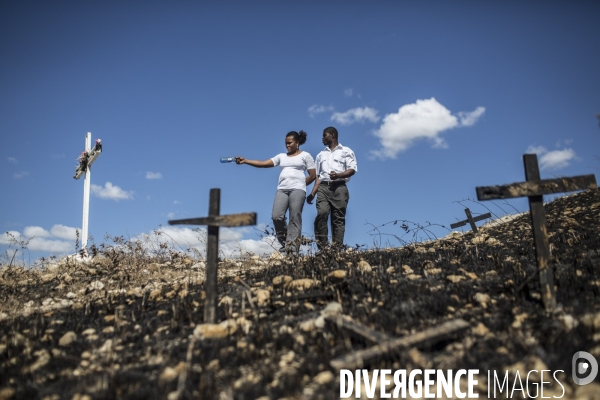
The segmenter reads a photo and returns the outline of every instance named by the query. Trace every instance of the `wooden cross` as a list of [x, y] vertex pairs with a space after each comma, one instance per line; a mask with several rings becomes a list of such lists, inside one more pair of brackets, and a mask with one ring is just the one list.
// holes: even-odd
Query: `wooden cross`
[[369, 364], [374, 360], [387, 354], [400, 350], [405, 350], [424, 343], [428, 343], [433, 344], [463, 331], [470, 327], [469, 323], [459, 318], [431, 327], [423, 331], [411, 334], [400, 338], [390, 337], [384, 333], [376, 331], [355, 321], [346, 319], [342, 316], [329, 316], [324, 319], [340, 328], [344, 328], [376, 344], [370, 347], [343, 355], [330, 361], [330, 365], [337, 370], [362, 368]]
[[526, 182], [520, 182], [507, 185], [482, 187], [476, 187], [478, 200], [506, 199], [507, 198], [528, 197], [529, 201], [536, 255], [542, 293], [542, 297], [546, 311], [552, 311], [556, 306], [556, 300], [554, 286], [554, 279], [550, 264], [550, 252], [545, 213], [543, 206], [543, 195], [547, 194], [568, 192], [572, 191], [597, 188], [596, 180], [593, 174], [573, 177], [541, 180], [538, 165], [536, 154], [524, 154], [523, 157], [525, 170]]
[[182, 224], [191, 225], [205, 225], [208, 227], [207, 248], [207, 261], [205, 287], [206, 287], [206, 298], [204, 312], [204, 323], [216, 323], [217, 298], [218, 294], [217, 285], [218, 251], [219, 227], [234, 227], [256, 225], [257, 216], [256, 213], [248, 213], [224, 215], [220, 215], [220, 189], [211, 189], [209, 201], [209, 216], [207, 217], [173, 220], [168, 221], [169, 225], [178, 225]]
[[464, 210], [467, 217], [467, 219], [462, 221], [460, 221], [450, 225], [451, 229], [452, 229], [463, 226], [469, 223], [471, 227], [474, 234], [477, 234], [478, 231], [475, 222], [483, 220], [489, 218], [491, 218], [491, 213], [487, 213], [474, 218], [473, 218], [469, 209], [470, 208], [467, 208]]

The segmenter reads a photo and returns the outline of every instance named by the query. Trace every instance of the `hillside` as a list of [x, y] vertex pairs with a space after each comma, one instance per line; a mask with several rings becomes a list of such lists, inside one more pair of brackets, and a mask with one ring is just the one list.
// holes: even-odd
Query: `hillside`
[[[439, 240], [392, 249], [347, 252], [304, 258], [293, 264], [274, 257], [265, 260], [253, 256], [220, 264], [218, 326], [203, 325], [204, 263], [167, 250], [161, 257], [148, 258], [137, 245], [115, 240], [116, 244], [99, 248], [97, 257], [87, 264], [68, 262], [33, 271], [4, 265], [0, 271], [0, 399], [138, 399], [187, 398], [220, 399], [339, 398], [339, 372], [330, 362], [388, 339], [407, 337], [459, 318], [469, 325], [448, 335], [388, 351], [362, 363], [364, 369], [479, 369], [480, 398], [487, 398], [486, 372], [490, 370], [525, 376], [529, 370], [564, 370], [557, 375], [563, 386], [546, 384], [544, 396], [585, 399], [600, 398], [600, 376], [586, 387], [572, 384], [571, 358], [576, 351], [586, 351], [600, 359], [600, 190], [594, 189], [558, 199], [545, 205], [559, 307], [555, 313], [546, 314], [541, 301], [529, 214], [480, 229], [479, 235], [455, 234]], [[534, 373], [528, 383], [541, 382]]]

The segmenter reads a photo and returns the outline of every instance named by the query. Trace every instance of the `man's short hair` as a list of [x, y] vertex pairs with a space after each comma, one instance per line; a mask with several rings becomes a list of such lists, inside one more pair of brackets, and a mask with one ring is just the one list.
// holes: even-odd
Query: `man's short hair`
[[325, 133], [329, 133], [333, 135], [336, 140], [338, 139], [338, 132], [336, 128], [332, 127], [326, 127], [323, 132]]

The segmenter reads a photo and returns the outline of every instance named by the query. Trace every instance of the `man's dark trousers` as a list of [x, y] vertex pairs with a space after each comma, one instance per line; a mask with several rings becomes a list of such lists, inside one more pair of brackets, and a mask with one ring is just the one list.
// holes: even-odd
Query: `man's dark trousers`
[[327, 224], [329, 215], [331, 214], [332, 240], [334, 246], [342, 246], [343, 244], [345, 229], [345, 218], [347, 206], [349, 199], [349, 193], [345, 182], [333, 183], [321, 182], [317, 192], [316, 206], [317, 214], [314, 225], [315, 239], [320, 250], [328, 244], [328, 228]]

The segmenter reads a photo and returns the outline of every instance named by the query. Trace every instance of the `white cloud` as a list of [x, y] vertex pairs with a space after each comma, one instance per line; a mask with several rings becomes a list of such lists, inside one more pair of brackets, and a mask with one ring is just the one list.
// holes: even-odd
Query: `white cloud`
[[344, 90], [344, 97], [352, 97], [353, 93], [353, 88], [348, 88]]
[[321, 113], [333, 111], [333, 106], [317, 105], [316, 104], [311, 106], [308, 109], [309, 116], [314, 119], [315, 115], [316, 115]]
[[368, 107], [358, 108], [351, 109], [343, 113], [337, 112], [332, 115], [331, 120], [335, 121], [342, 125], [349, 125], [353, 123], [359, 122], [363, 122], [367, 120], [374, 123], [378, 122], [381, 118], [377, 115], [378, 111], [372, 108]]
[[539, 156], [541, 156], [543, 154], [547, 153], [547, 149], [543, 146], [535, 146], [531, 145], [533, 146], [529, 146], [526, 151], [527, 154], [536, 154]]
[[175, 213], [173, 212], [169, 212], [167, 215], [167, 216], [169, 219], [173, 219], [175, 217]]
[[576, 158], [575, 152], [572, 149], [568, 148], [567, 149], [551, 151], [543, 155], [540, 159], [540, 170], [556, 170], [564, 168], [568, 166], [572, 160]]
[[[276, 237], [268, 236], [259, 240], [247, 239], [243, 239], [244, 233], [249, 232], [249, 228], [221, 228], [219, 236], [219, 251], [226, 257], [231, 257], [250, 252], [261, 255], [273, 253], [274, 249], [279, 247], [277, 242], [275, 246]], [[160, 233], [159, 235], [149, 234], [142, 234], [135, 237], [146, 242], [148, 246], [157, 248], [156, 243], [165, 243], [169, 245], [183, 250], [194, 249], [201, 254], [205, 256], [206, 246], [206, 228], [195, 229], [174, 227], [168, 226], [156, 231]]]
[[180, 204], [180, 201], [176, 200], [174, 200], [173, 204], [175, 205]]
[[58, 225], [55, 225], [51, 228], [50, 233], [55, 237], [68, 240], [75, 241], [77, 235], [76, 234], [77, 228], [64, 226], [65, 225], [56, 224]]
[[485, 111], [485, 107], [477, 107], [474, 111], [470, 112], [459, 112], [458, 115], [460, 122], [460, 126], [470, 126], [474, 125], [481, 116], [482, 116]]
[[53, 253], [64, 253], [75, 252], [75, 242], [68, 242], [61, 240], [57, 240], [42, 238], [35, 237], [30, 240], [28, 247], [29, 250], [36, 251], [43, 251]]
[[269, 236], [259, 240], [246, 239], [239, 241], [239, 247], [237, 243], [232, 247], [231, 255], [239, 255], [241, 250], [242, 254], [250, 252], [258, 255], [269, 254], [273, 253], [275, 249], [279, 249], [280, 245], [276, 238], [273, 236]]
[[162, 174], [159, 172], [153, 173], [155, 172], [146, 172], [146, 179], [160, 179], [162, 178]]
[[399, 108], [398, 112], [386, 115], [381, 126], [373, 133], [379, 138], [382, 148], [371, 152], [373, 156], [383, 159], [388, 158], [395, 158], [399, 152], [405, 151], [413, 145], [415, 141], [423, 139], [429, 140], [435, 148], [447, 148], [448, 146], [445, 140], [441, 137], [441, 133], [452, 128], [474, 125], [485, 111], [485, 107], [477, 107], [473, 112], [458, 112], [458, 117], [454, 115], [434, 98], [430, 99], [418, 100], [412, 104], [407, 104]]
[[576, 154], [573, 149], [567, 148], [559, 150], [548, 151], [544, 146], [529, 146], [526, 151], [526, 153], [534, 153], [538, 155], [539, 159], [540, 170], [544, 171], [547, 170], [558, 170], [569, 166], [571, 161], [577, 158]]
[[26, 242], [27, 249], [31, 251], [40, 251], [54, 253], [66, 253], [75, 251], [75, 234], [76, 228], [69, 227], [62, 225], [54, 225], [50, 231], [38, 226], [29, 226], [24, 229], [22, 234], [16, 231], [12, 231], [7, 234], [0, 235], [0, 245], [12, 245], [10, 235], [11, 235], [19, 242]]
[[119, 187], [114, 185], [110, 182], [106, 182], [104, 187], [97, 185], [91, 184], [91, 192], [96, 196], [105, 199], [109, 199], [117, 201], [127, 199], [133, 199], [133, 192], [129, 192], [125, 191]]
[[10, 163], [14, 164], [18, 164], [18, 162], [16, 158], [12, 157], [8, 157], [7, 160]]
[[0, 244], [3, 245], [10, 245], [14, 237], [14, 240], [20, 241], [24, 239], [20, 233], [16, 231], [7, 231], [0, 234]]
[[15, 179], [19, 179], [24, 177], [30, 174], [28, 173], [30, 172], [23, 171], [18, 173], [13, 174], [13, 176]]
[[[33, 251], [49, 252], [55, 254], [75, 253], [76, 228], [55, 224], [49, 231], [39, 226], [30, 226], [25, 228], [22, 233], [15, 231], [8, 232], [19, 242], [27, 242], [26, 246], [28, 250]], [[158, 249], [160, 243], [165, 243], [170, 247], [186, 251], [194, 249], [204, 257], [206, 249], [206, 228], [194, 229], [187, 227], [182, 228], [167, 226], [148, 234], [136, 235], [133, 239], [140, 240], [149, 251]], [[260, 255], [269, 254], [280, 247], [274, 236], [268, 236], [257, 240], [251, 239], [244, 239], [244, 235], [255, 230], [251, 228], [220, 228], [219, 251], [226, 257], [233, 257], [250, 252]], [[8, 234], [2, 233], [0, 237], [0, 245], [15, 245]]]
[[0, 234], [0, 244], [10, 244], [11, 242], [11, 236], [13, 237], [17, 240], [22, 240], [23, 238], [20, 232], [14, 231], [7, 231]]
[[23, 233], [24, 237], [49, 237], [51, 233], [41, 227], [35, 226], [29, 226], [24, 228]]

